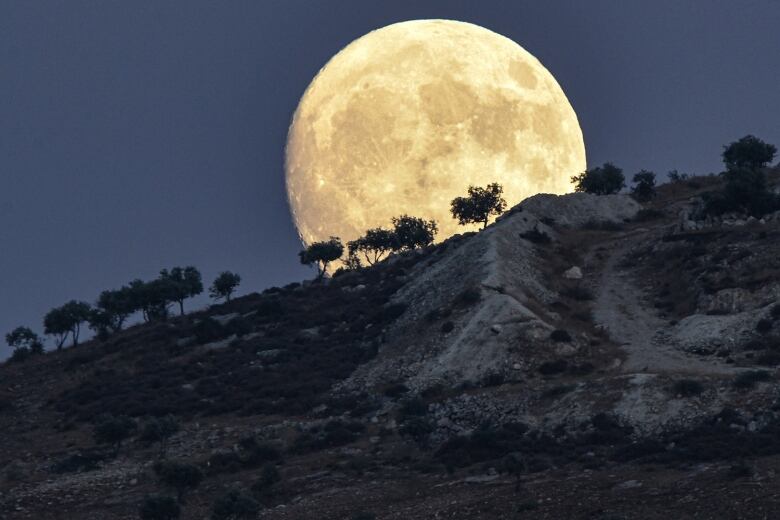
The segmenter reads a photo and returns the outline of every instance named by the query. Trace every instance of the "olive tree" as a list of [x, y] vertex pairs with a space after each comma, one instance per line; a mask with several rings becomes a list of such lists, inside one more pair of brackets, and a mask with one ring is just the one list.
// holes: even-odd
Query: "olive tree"
[[179, 305], [180, 315], [184, 315], [184, 300], [191, 297], [197, 296], [203, 292], [203, 286], [201, 273], [193, 266], [182, 267], [174, 267], [169, 271], [165, 269], [160, 272], [160, 279], [164, 280], [170, 283], [170, 290], [171, 298]]
[[318, 272], [318, 279], [323, 277], [327, 272], [328, 265], [332, 262], [340, 259], [344, 252], [344, 246], [339, 237], [332, 237], [327, 241], [315, 242], [311, 244], [304, 250], [299, 253], [300, 262], [305, 265], [316, 265]]
[[453, 218], [457, 219], [460, 225], [474, 224], [481, 223], [483, 230], [487, 225], [490, 217], [494, 215], [497, 216], [504, 212], [507, 204], [505, 199], [502, 197], [503, 191], [503, 187], [497, 183], [487, 184], [486, 188], [471, 186], [468, 187], [468, 197], [458, 197], [451, 201], [451, 211]]
[[634, 175], [632, 180], [634, 184], [631, 190], [632, 196], [637, 200], [641, 202], [645, 202], [655, 197], [656, 193], [655, 189], [656, 179], [656, 174], [650, 171], [642, 170]]
[[773, 160], [777, 152], [777, 148], [773, 145], [767, 143], [752, 135], [748, 135], [740, 139], [725, 146], [722, 154], [723, 162], [728, 170], [748, 168], [746, 169], [758, 169], [764, 167]]
[[228, 302], [230, 302], [232, 296], [241, 281], [240, 275], [228, 271], [224, 271], [218, 275], [216, 279], [213, 282], [209, 290], [210, 296], [216, 300], [224, 299]]
[[405, 215], [392, 218], [393, 228], [393, 232], [395, 237], [394, 250], [411, 250], [420, 247], [425, 247], [432, 244], [438, 229], [436, 222], [433, 220], [428, 221], [422, 218]]
[[393, 231], [380, 228], [368, 229], [365, 235], [357, 239], [347, 243], [349, 255], [351, 257], [361, 253], [369, 265], [373, 265], [380, 261], [389, 253], [393, 250], [395, 239]]

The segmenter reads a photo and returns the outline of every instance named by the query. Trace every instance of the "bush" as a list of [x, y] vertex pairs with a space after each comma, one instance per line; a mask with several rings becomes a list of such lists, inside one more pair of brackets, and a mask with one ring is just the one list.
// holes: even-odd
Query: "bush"
[[698, 381], [688, 379], [684, 379], [675, 382], [672, 387], [672, 395], [679, 395], [683, 397], [692, 397], [700, 395], [704, 390], [704, 386]]
[[260, 510], [260, 504], [250, 495], [240, 490], [234, 489], [227, 492], [216, 500], [212, 507], [211, 520], [234, 520], [254, 518]]
[[446, 334], [450, 332], [454, 329], [454, 323], [451, 321], [447, 321], [442, 324], [441, 329], [440, 329], [443, 334]]
[[422, 399], [418, 398], [413, 398], [404, 402], [401, 407], [400, 412], [402, 416], [425, 416], [428, 412], [428, 406]]
[[632, 189], [632, 195], [637, 201], [644, 202], [648, 201], [656, 196], [655, 185], [655, 180], [656, 176], [653, 172], [642, 170], [633, 176], [633, 181], [635, 185]]
[[765, 334], [769, 333], [772, 329], [773, 324], [771, 320], [767, 319], [760, 319], [756, 324], [756, 331], [761, 334]]
[[533, 229], [523, 232], [519, 234], [520, 237], [533, 243], [540, 244], [551, 243], [551, 237], [545, 232], [539, 230], [536, 225]]
[[557, 360], [545, 362], [539, 366], [538, 371], [543, 375], [553, 375], [565, 372], [568, 367], [567, 361], [562, 359]]
[[142, 520], [174, 520], [180, 518], [181, 510], [179, 505], [173, 498], [165, 496], [148, 496], [144, 498], [139, 510], [139, 515]]
[[584, 172], [571, 178], [571, 180], [575, 185], [575, 191], [603, 195], [616, 193], [625, 187], [625, 178], [621, 169], [608, 162], [601, 166]]
[[469, 306], [478, 303], [481, 299], [481, 293], [480, 289], [476, 288], [469, 288], [462, 291], [456, 298], [456, 302], [461, 305], [465, 306]]
[[125, 415], [116, 416], [108, 415], [104, 415], [94, 427], [93, 434], [96, 442], [103, 444], [111, 444], [114, 448], [114, 456], [118, 455], [123, 441], [130, 437], [136, 428], [136, 424], [133, 419]]
[[749, 389], [754, 387], [759, 382], [765, 382], [771, 380], [771, 374], [762, 370], [757, 371], [747, 371], [740, 374], [736, 377], [733, 383], [733, 387], [740, 389]]
[[555, 329], [550, 335], [550, 339], [556, 342], [571, 342], [572, 338], [568, 331], [560, 329]]
[[199, 345], [219, 340], [229, 336], [229, 333], [221, 323], [210, 317], [206, 317], [198, 322], [194, 327], [193, 332]]
[[269, 464], [264, 466], [259, 477], [252, 486], [252, 491], [253, 491], [261, 495], [267, 495], [273, 486], [277, 483], [281, 481], [281, 476], [276, 466]]
[[176, 490], [178, 502], [182, 503], [186, 491], [196, 489], [204, 479], [204, 475], [200, 468], [192, 464], [174, 461], [163, 461], [155, 464], [154, 468], [155, 472], [162, 483]]

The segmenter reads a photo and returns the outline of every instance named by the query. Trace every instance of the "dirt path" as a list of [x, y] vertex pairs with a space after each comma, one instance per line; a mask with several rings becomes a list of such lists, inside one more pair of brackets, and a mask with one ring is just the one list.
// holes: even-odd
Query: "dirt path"
[[[626, 351], [627, 358], [620, 369], [627, 373], [649, 373], [710, 375], [735, 374], [739, 369], [714, 359], [702, 359], [676, 349], [664, 336], [669, 323], [659, 317], [646, 294], [634, 284], [629, 273], [619, 267], [620, 262], [638, 239], [647, 240], [648, 236], [645, 229], [640, 235], [627, 234], [600, 244], [601, 248], [593, 248], [586, 256], [586, 262], [595, 274], [593, 315], [596, 323], [604, 327], [612, 339]], [[599, 254], [604, 255], [603, 259], [598, 258]]]

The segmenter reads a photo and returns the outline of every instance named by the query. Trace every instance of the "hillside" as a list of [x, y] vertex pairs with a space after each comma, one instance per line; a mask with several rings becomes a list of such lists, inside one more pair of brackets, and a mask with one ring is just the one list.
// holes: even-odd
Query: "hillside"
[[[260, 505], [259, 511], [240, 518], [287, 519], [465, 519], [780, 518], [780, 383], [780, 211], [759, 220], [741, 215], [703, 217], [700, 195], [720, 184], [718, 177], [697, 177], [659, 187], [659, 195], [644, 207], [625, 195], [537, 195], [516, 206], [482, 232], [459, 235], [427, 249], [396, 255], [374, 267], [345, 273], [326, 281], [273, 288], [165, 322], [136, 325], [106, 339], [0, 366], [0, 519], [135, 519], [146, 494], [177, 494], [159, 482], [154, 467], [162, 450], [158, 442], [144, 442], [143, 430], [157, 418], [173, 415], [179, 429], [168, 440], [165, 458], [198, 466], [206, 477], [184, 500], [182, 518], [208, 518], [216, 500], [233, 488]], [[92, 431], [107, 415], [132, 417], [138, 429], [118, 447], [97, 443]], [[780, 170], [769, 175], [776, 184]]]

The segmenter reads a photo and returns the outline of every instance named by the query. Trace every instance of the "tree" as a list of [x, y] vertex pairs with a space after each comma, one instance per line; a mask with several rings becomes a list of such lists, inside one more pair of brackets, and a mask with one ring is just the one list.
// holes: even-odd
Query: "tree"
[[399, 217], [393, 217], [392, 221], [394, 228], [393, 232], [395, 237], [394, 250], [401, 250], [405, 249], [410, 250], [420, 247], [426, 247], [432, 243], [438, 230], [437, 223], [433, 220], [427, 221], [421, 218], [402, 215]]
[[175, 461], [162, 461], [155, 464], [154, 468], [155, 472], [162, 483], [174, 489], [177, 493], [177, 499], [180, 504], [183, 503], [186, 492], [197, 488], [204, 478], [204, 474], [198, 466], [192, 464]]
[[179, 431], [179, 425], [174, 416], [169, 415], [159, 418], [152, 418], [145, 424], [139, 439], [148, 445], [155, 443], [159, 443], [159, 458], [165, 457], [168, 439]]
[[327, 272], [328, 265], [332, 262], [338, 260], [344, 254], [344, 247], [339, 237], [331, 237], [328, 241], [315, 242], [311, 244], [304, 250], [299, 253], [299, 257], [302, 264], [307, 265], [316, 265], [318, 272], [318, 279], [322, 278]]
[[351, 258], [359, 253], [363, 255], [368, 265], [373, 265], [382, 260], [387, 254], [393, 250], [395, 239], [395, 234], [391, 231], [380, 228], [368, 229], [364, 236], [352, 241], [347, 244], [349, 255]]
[[776, 210], [780, 205], [777, 196], [767, 188], [765, 175], [759, 168], [733, 168], [725, 172], [726, 182], [722, 194], [725, 211], [743, 211], [758, 218], [765, 214]]
[[507, 203], [502, 197], [503, 191], [503, 187], [497, 183], [493, 183], [484, 188], [480, 187], [468, 186], [468, 197], [458, 197], [451, 201], [451, 212], [453, 217], [457, 219], [460, 225], [465, 225], [475, 223], [482, 223], [483, 229], [487, 226], [490, 216], [494, 215], [498, 216], [505, 211]]
[[571, 177], [571, 181], [575, 184], [575, 191], [590, 193], [598, 195], [606, 195], [616, 193], [625, 187], [625, 178], [621, 169], [608, 162], [600, 166]]
[[125, 415], [115, 416], [109, 414], [101, 417], [98, 421], [93, 430], [93, 435], [97, 443], [102, 444], [109, 444], [113, 446], [114, 452], [114, 457], [118, 455], [123, 442], [132, 435], [136, 428], [136, 424], [133, 419]]
[[78, 344], [81, 323], [90, 320], [91, 308], [88, 303], [72, 300], [62, 306], [51, 310], [44, 316], [44, 329], [46, 334], [50, 334], [55, 336], [58, 350], [61, 349], [69, 333], [71, 334], [74, 346]]
[[139, 515], [142, 520], [175, 520], [179, 518], [181, 513], [180, 507], [176, 500], [170, 497], [164, 496], [146, 496], [139, 509]]
[[175, 302], [179, 303], [180, 315], [184, 315], [184, 300], [190, 297], [197, 296], [203, 292], [203, 287], [201, 274], [194, 266], [188, 266], [184, 268], [178, 267], [172, 268], [170, 272], [164, 269], [160, 273], [160, 279], [168, 281], [172, 284], [171, 291], [171, 296]]
[[71, 330], [70, 323], [68, 318], [63, 311], [62, 308], [53, 308], [44, 317], [44, 334], [55, 336], [55, 341], [58, 351], [62, 348]]
[[773, 145], [766, 143], [760, 139], [752, 135], [748, 135], [740, 139], [725, 146], [722, 155], [723, 160], [727, 170], [742, 169], [759, 169], [764, 167], [773, 160], [777, 152], [777, 148]]
[[255, 518], [260, 509], [260, 505], [253, 497], [242, 491], [234, 489], [229, 491], [217, 499], [213, 505], [211, 517], [212, 520], [237, 520]]
[[91, 311], [91, 307], [88, 303], [74, 300], [71, 300], [62, 307], [62, 310], [70, 326], [70, 330], [72, 339], [72, 345], [77, 346], [79, 337], [81, 324], [89, 320]]
[[117, 290], [108, 290], [101, 292], [99, 297], [95, 305], [92, 309], [88, 321], [91, 328], [101, 336], [106, 336], [110, 332], [117, 332], [121, 330], [127, 317], [137, 310], [134, 306], [132, 290], [129, 286], [124, 286]]
[[632, 187], [632, 194], [635, 199], [641, 202], [646, 202], [656, 196], [655, 185], [656, 174], [646, 170], [642, 170], [634, 175], [632, 181], [636, 185]]
[[217, 300], [224, 298], [229, 303], [233, 293], [241, 281], [241, 277], [237, 274], [228, 271], [224, 271], [214, 280], [210, 288], [210, 296]]
[[145, 282], [139, 279], [133, 280], [129, 285], [129, 290], [130, 308], [141, 311], [145, 322], [157, 320], [164, 321], [168, 315], [168, 308], [171, 302], [176, 301], [176, 290], [174, 282], [168, 279], [163, 278], [159, 278], [148, 282]]
[[679, 172], [675, 169], [669, 171], [667, 175], [670, 181], [674, 183], [683, 181], [689, 179], [689, 174]]
[[39, 336], [28, 327], [19, 326], [5, 336], [6, 341], [9, 346], [16, 350], [22, 350], [30, 354], [42, 354], [44, 350], [42, 342]]

